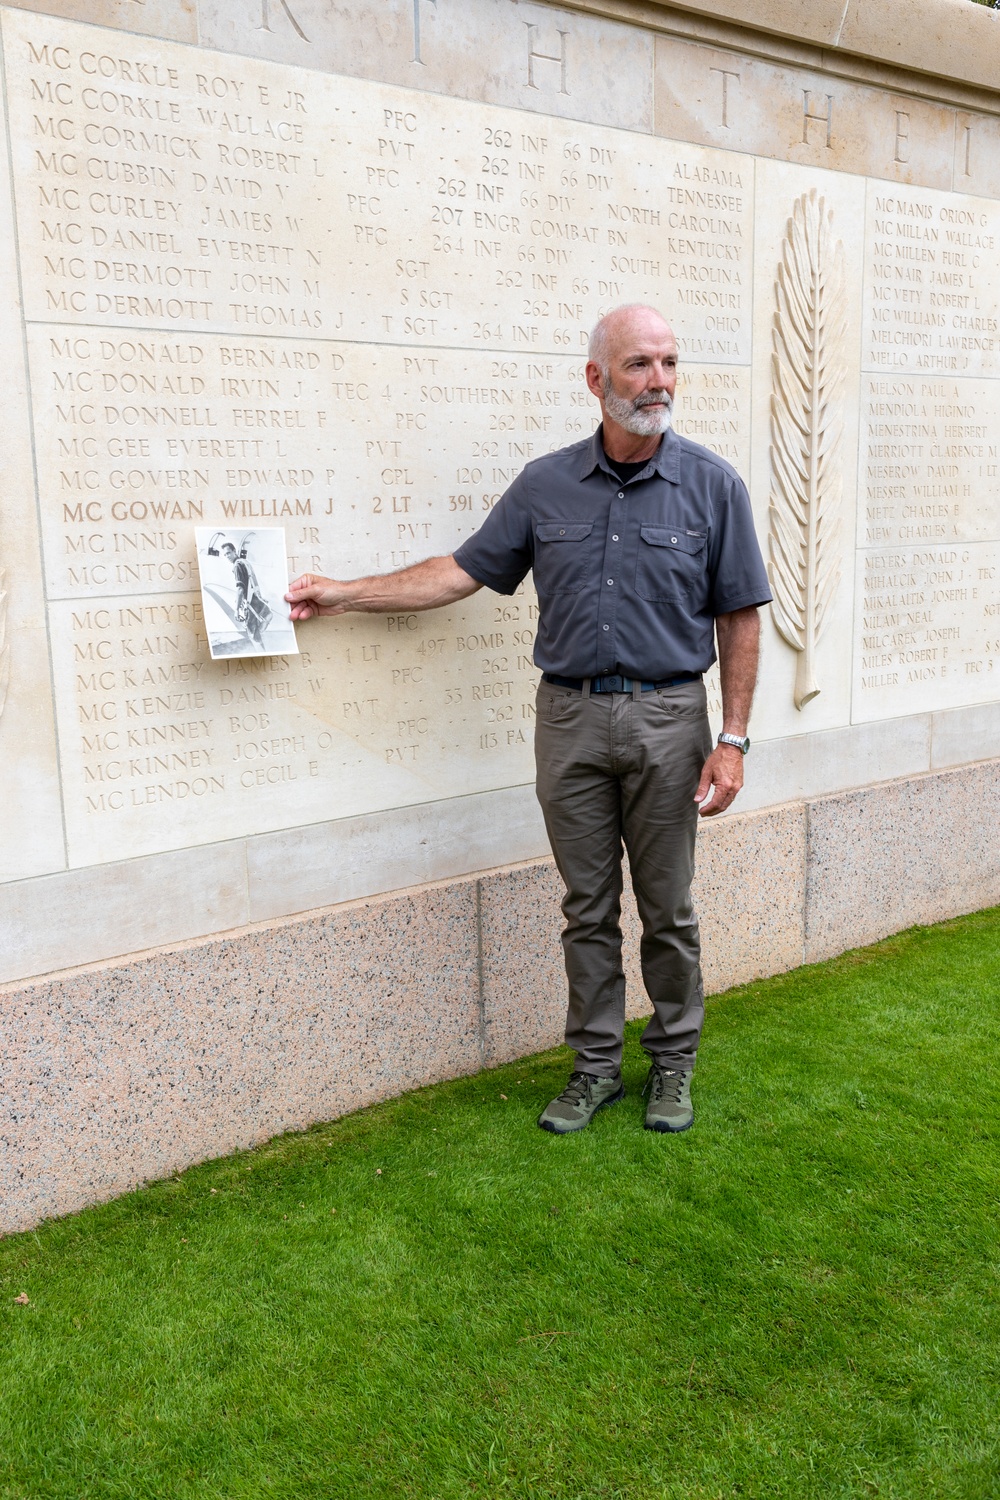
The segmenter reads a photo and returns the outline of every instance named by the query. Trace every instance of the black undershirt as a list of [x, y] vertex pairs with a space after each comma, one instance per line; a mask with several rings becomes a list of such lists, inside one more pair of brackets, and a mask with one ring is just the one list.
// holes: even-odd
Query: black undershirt
[[637, 463], [628, 463], [615, 461], [608, 459], [609, 465], [618, 476], [624, 485], [648, 466], [651, 460], [644, 460]]

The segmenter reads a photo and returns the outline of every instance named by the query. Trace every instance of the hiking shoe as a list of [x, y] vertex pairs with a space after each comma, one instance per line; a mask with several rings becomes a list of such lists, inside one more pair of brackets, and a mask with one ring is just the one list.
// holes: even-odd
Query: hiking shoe
[[559, 1134], [582, 1130], [588, 1125], [598, 1109], [619, 1102], [624, 1098], [625, 1092], [620, 1072], [612, 1078], [595, 1077], [579, 1070], [572, 1074], [566, 1087], [558, 1097], [553, 1099], [538, 1118], [538, 1124], [542, 1129]]
[[654, 1061], [651, 1065], [643, 1093], [649, 1093], [649, 1101], [645, 1117], [645, 1128], [663, 1133], [678, 1133], [686, 1130], [693, 1125], [693, 1110], [690, 1099], [691, 1072], [658, 1067]]

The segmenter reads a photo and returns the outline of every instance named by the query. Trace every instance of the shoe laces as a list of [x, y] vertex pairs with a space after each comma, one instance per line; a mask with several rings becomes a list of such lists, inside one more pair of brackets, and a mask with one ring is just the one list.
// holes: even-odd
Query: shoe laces
[[592, 1084], [592, 1080], [589, 1075], [583, 1072], [574, 1072], [571, 1076], [566, 1087], [558, 1097], [560, 1101], [571, 1105], [576, 1105], [589, 1095]]
[[683, 1071], [658, 1068], [654, 1063], [651, 1067], [644, 1092], [649, 1091], [651, 1102], [660, 1102], [669, 1097], [673, 1102], [680, 1103], [684, 1080]]

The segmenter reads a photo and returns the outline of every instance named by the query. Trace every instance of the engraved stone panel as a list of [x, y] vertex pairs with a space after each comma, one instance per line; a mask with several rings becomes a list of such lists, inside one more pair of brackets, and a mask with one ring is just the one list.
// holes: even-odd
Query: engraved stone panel
[[[677, 325], [689, 358], [747, 361], [746, 341], [712, 338], [696, 290], [707, 284], [746, 285], [752, 201], [748, 160], [552, 119], [542, 125], [523, 114], [314, 74], [253, 61], [239, 62], [134, 39], [131, 59], [110, 59], [111, 79], [97, 76], [92, 32], [11, 13], [6, 17], [11, 95], [26, 121], [33, 118], [32, 94], [52, 79], [55, 36], [74, 42], [62, 51], [58, 79], [66, 103], [18, 135], [14, 147], [28, 319], [239, 332], [576, 353], [599, 310], [622, 300], [678, 296]], [[720, 187], [721, 216], [704, 223], [685, 210], [688, 183], [710, 180]], [[132, 82], [140, 65], [153, 85]]]
[[1000, 395], [1000, 295], [993, 273], [1000, 226], [1000, 205], [993, 200], [868, 184], [867, 220], [870, 255], [866, 260], [859, 488], [857, 587], [854, 717], [861, 720], [977, 703], [996, 696], [1000, 614], [997, 414]]

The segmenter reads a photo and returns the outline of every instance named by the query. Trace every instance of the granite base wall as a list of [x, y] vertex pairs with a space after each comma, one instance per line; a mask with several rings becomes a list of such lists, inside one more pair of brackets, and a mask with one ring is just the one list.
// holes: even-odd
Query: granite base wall
[[[564, 1008], [558, 878], [551, 860], [541, 860], [256, 925], [187, 945], [138, 953], [117, 962], [66, 971], [0, 990], [0, 1233], [13, 1232], [107, 1198], [191, 1164], [430, 1083], [514, 1059], [560, 1042]], [[725, 818], [701, 828], [696, 896], [704, 939], [706, 988], [711, 992], [825, 957], [913, 925], [1000, 903], [1000, 844], [994, 836], [1000, 804], [1000, 759]], [[634, 907], [625, 912], [631, 1016], [644, 1013]]]

